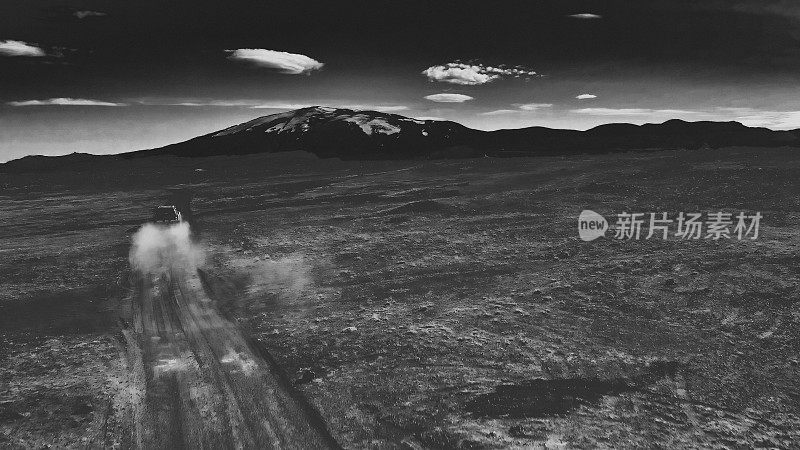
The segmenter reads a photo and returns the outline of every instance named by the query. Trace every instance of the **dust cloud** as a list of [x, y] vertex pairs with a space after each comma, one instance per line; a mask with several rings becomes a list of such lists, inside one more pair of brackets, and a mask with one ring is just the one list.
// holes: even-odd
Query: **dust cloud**
[[302, 254], [292, 254], [285, 257], [273, 259], [249, 258], [233, 258], [227, 262], [227, 266], [235, 272], [246, 275], [248, 280], [246, 293], [253, 296], [268, 295], [275, 295], [278, 301], [292, 303], [300, 299], [312, 284], [311, 267]]
[[190, 228], [187, 222], [169, 225], [145, 224], [132, 236], [132, 244], [129, 255], [129, 261], [132, 268], [144, 274], [154, 274], [163, 272], [172, 267], [195, 268], [203, 264], [205, 252], [201, 246], [192, 241]]
[[268, 290], [279, 293], [282, 298], [292, 301], [297, 300], [311, 283], [308, 265], [302, 257], [298, 255], [291, 256], [274, 260], [266, 260], [258, 261], [252, 265], [250, 272], [251, 280], [250, 292]]

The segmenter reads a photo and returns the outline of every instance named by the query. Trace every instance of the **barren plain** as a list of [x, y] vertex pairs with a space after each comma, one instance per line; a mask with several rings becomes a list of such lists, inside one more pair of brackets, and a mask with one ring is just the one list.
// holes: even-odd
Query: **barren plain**
[[[719, 150], [638, 152], [591, 156], [391, 162], [340, 162], [296, 154], [132, 162], [128, 171], [8, 175], [0, 185], [0, 447], [142, 447], [142, 409], [167, 358], [148, 356], [147, 348], [202, 354], [190, 370], [231, 392], [246, 388], [253, 406], [217, 402], [222, 436], [236, 412], [258, 442], [252, 417], [283, 413], [261, 411], [270, 394], [280, 397], [331, 445], [352, 448], [793, 448], [800, 442], [800, 232], [800, 157], [791, 149], [728, 148]], [[136, 320], [136, 308], [159, 297], [153, 288], [175, 289], [173, 278], [144, 278], [130, 267], [131, 242], [155, 205], [168, 203], [177, 188], [192, 195], [192, 240], [204, 257], [186, 276], [199, 306], [178, 305], [172, 316], [212, 317], [221, 332], [210, 337], [182, 335], [188, 349], [155, 346], [168, 336], [179, 336], [169, 317], [149, 333]], [[764, 215], [758, 240], [579, 240], [576, 219], [585, 208], [610, 217], [619, 212], [760, 212]], [[208, 425], [202, 415], [164, 413], [175, 420], [174, 444]], [[188, 381], [182, 398], [179, 372], [161, 391], [174, 396], [178, 409], [199, 396]], [[236, 353], [215, 349], [216, 342], [235, 341]], [[206, 341], [211, 351], [191, 346]], [[224, 368], [235, 359], [240, 369]]]

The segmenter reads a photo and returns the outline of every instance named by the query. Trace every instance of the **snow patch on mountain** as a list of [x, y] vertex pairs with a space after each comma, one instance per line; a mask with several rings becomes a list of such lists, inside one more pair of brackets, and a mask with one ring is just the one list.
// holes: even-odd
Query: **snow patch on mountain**
[[405, 122], [410, 122], [422, 125], [423, 125], [427, 122], [425, 120], [421, 120], [417, 119], [403, 117], [398, 120]]
[[212, 137], [216, 137], [229, 135], [252, 130], [252, 129], [260, 127], [267, 124], [280, 121], [280, 120], [292, 117], [294, 113], [292, 110], [287, 112], [260, 117], [247, 122], [229, 127], [218, 132], [212, 135]]
[[371, 117], [365, 114], [356, 114], [343, 120], [347, 122], [354, 123], [359, 126], [364, 133], [371, 136], [374, 133], [389, 135], [395, 134], [401, 132], [401, 128], [391, 124], [385, 120]]

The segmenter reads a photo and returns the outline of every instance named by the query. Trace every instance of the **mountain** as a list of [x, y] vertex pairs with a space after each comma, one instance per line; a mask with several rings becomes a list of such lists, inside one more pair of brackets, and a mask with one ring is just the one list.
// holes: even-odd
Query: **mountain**
[[763, 147], [800, 147], [800, 130], [782, 131], [747, 127], [737, 122], [690, 122], [672, 120], [659, 124], [607, 124], [585, 131], [532, 127], [512, 130], [478, 131], [450, 121], [420, 120], [394, 114], [325, 107], [310, 107], [262, 117], [212, 133], [160, 148], [101, 157], [83, 154], [74, 154], [61, 157], [30, 156], [0, 165], [0, 172], [48, 171], [86, 167], [103, 161], [122, 163], [128, 159], [168, 155], [183, 157], [197, 157], [297, 151], [307, 151], [321, 158], [362, 159], [392, 159], [449, 158], [480, 156], [526, 156], [561, 155], [656, 149], [694, 149], [736, 146]]
[[659, 124], [610, 124], [583, 131], [534, 127], [512, 130], [482, 131], [471, 129], [450, 121], [418, 120], [394, 114], [323, 107], [311, 107], [262, 117], [180, 143], [157, 149], [124, 154], [123, 157], [140, 157], [158, 154], [181, 156], [206, 156], [304, 150], [323, 158], [336, 157], [343, 159], [397, 159], [483, 156], [552, 155], [611, 152], [639, 149], [663, 149], [738, 146], [772, 147], [800, 145], [800, 133], [793, 131], [774, 131], [764, 128], [749, 128], [737, 122], [690, 122], [672, 120]]
[[479, 132], [450, 121], [418, 120], [394, 114], [323, 107], [311, 107], [260, 117], [253, 120], [183, 142], [156, 149], [126, 154], [127, 157], [140, 157], [155, 154], [166, 154], [178, 156], [209, 156], [223, 154], [246, 154], [301, 150], [310, 152], [320, 157], [338, 157], [344, 159], [387, 159], [428, 157], [436, 153], [469, 144]]

